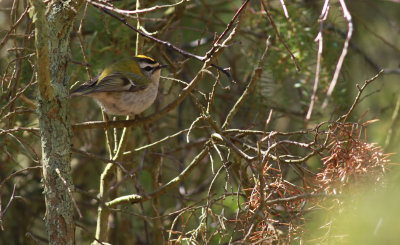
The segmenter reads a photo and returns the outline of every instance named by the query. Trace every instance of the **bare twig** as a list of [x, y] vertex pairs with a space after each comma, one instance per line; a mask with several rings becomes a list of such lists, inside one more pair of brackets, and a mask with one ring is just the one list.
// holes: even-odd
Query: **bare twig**
[[110, 243], [104, 243], [101, 241], [97, 239], [96, 238], [89, 230], [82, 225], [77, 222], [76, 221], [76, 226], [80, 228], [90, 235], [92, 239], [99, 243], [99, 244], [103, 245], [107, 245]]
[[113, 160], [114, 159], [107, 159], [91, 153], [74, 148], [71, 149], [71, 150], [76, 153], [80, 154], [93, 159], [99, 160], [106, 163], [112, 163], [117, 165], [124, 173], [128, 175], [132, 178], [133, 178], [133, 174], [126, 170], [126, 169], [121, 162]]
[[179, 2], [173, 4], [157, 5], [154, 6], [149, 8], [133, 10], [125, 10], [116, 8], [113, 6], [105, 5], [108, 4], [106, 1], [97, 1], [87, 0], [87, 2], [88, 2], [94, 6], [102, 8], [124, 15], [130, 15], [141, 14], [150, 12], [165, 8], [175, 7], [178, 6], [183, 3], [188, 2], [188, 0], [182, 0]]
[[339, 195], [330, 195], [323, 193], [307, 193], [299, 195], [283, 198], [279, 198], [265, 201], [266, 206], [267, 205], [270, 205], [279, 203], [283, 203], [288, 202], [295, 201], [303, 199], [317, 198], [322, 197], [326, 197], [337, 198], [341, 196]]
[[[220, 45], [219, 43], [222, 39], [232, 27], [234, 22], [237, 18], [243, 11], [247, 5], [250, 0], [245, 0], [241, 7], [240, 7], [231, 20], [228, 24], [226, 28], [216, 41], [213, 46], [207, 54], [206, 56], [201, 56], [195, 55], [180, 48], [174, 45], [169, 42], [156, 38], [150, 35], [128, 23], [126, 19], [121, 18], [110, 11], [111, 9], [101, 6], [93, 4], [94, 2], [90, 1], [94, 6], [100, 9], [107, 14], [118, 20], [142, 36], [147, 38], [155, 42], [163, 45], [168, 48], [173, 50], [187, 57], [193, 58], [202, 62], [206, 62], [209, 58], [213, 56], [217, 49], [219, 49]], [[230, 79], [232, 79], [231, 75], [229, 72], [230, 68], [223, 68], [213, 63], [209, 64], [215, 68], [222, 72]], [[116, 10], [113, 7], [112, 11]]]
[[43, 244], [43, 245], [48, 244], [48, 240], [47, 240], [43, 238], [39, 238], [35, 235], [30, 232], [26, 232], [25, 236], [28, 238], [32, 239], [35, 243], [36, 244], [38, 245]]
[[73, 196], [72, 191], [70, 187], [70, 186], [65, 179], [61, 174], [60, 170], [57, 167], [55, 170], [58, 175], [62, 181], [64, 185], [67, 189], [70, 196], [70, 198], [71, 198], [75, 208], [76, 209], [80, 219], [84, 218], [83, 217], [83, 216], [78, 206], [74, 197]]
[[358, 91], [359, 91], [352, 105], [346, 114], [341, 116], [337, 121], [338, 122], [342, 120], [343, 120], [344, 123], [346, 121], [348, 117], [354, 109], [356, 105], [357, 105], [364, 90], [368, 85], [379, 77], [383, 72], [383, 70], [380, 71], [380, 72], [373, 77], [365, 81], [365, 83], [360, 87], [358, 84], [357, 87]]
[[18, 128], [6, 129], [0, 129], [0, 135], [18, 132], [25, 131], [34, 133], [38, 133], [39, 132], [39, 128], [22, 127], [16, 127]]
[[323, 49], [323, 25], [326, 20], [327, 17], [329, 12], [329, 0], [325, 0], [325, 2], [320, 15], [319, 20], [320, 25], [318, 34], [314, 41], [319, 43], [318, 44], [317, 60], [315, 78], [314, 82], [313, 91], [308, 111], [305, 119], [307, 123], [311, 118], [312, 113], [314, 106], [316, 98], [317, 89], [318, 89], [320, 75], [321, 61]]
[[282, 8], [284, 12], [286, 18], [288, 19], [289, 17], [288, 11], [285, 4], [284, 0], [280, 0]]
[[31, 86], [36, 84], [34, 75], [32, 78], [30, 82], [22, 89], [11, 99], [10, 100], [6, 105], [1, 108], [0, 112], [0, 116], [2, 116], [4, 112], [8, 107], [14, 103], [16, 99], [26, 91]]
[[201, 56], [195, 55], [177, 47], [167, 41], [161, 40], [150, 35], [149, 35], [141, 30], [138, 29], [132, 25], [128, 23], [126, 19], [120, 17], [108, 10], [95, 5], [95, 7], [99, 8], [101, 10], [112, 17], [121, 22], [131, 29], [138, 33], [142, 36], [147, 38], [155, 42], [163, 45], [170, 49], [174, 50], [183, 55], [187, 57], [195, 58], [196, 60], [203, 61], [205, 57]]
[[263, 65], [269, 49], [270, 45], [270, 36], [269, 36], [266, 41], [266, 46], [263, 54], [258, 62], [257, 66], [254, 70], [251, 79], [243, 93], [229, 112], [222, 126], [222, 129], [226, 129], [240, 107], [253, 90], [255, 85], [261, 76], [263, 69]]
[[301, 70], [299, 65], [293, 53], [292, 53], [290, 49], [284, 40], [279, 33], [279, 32], [270, 14], [268, 9], [265, 4], [263, 0], [261, 0], [262, 5], [267, 16], [278, 38], [290, 55], [295, 65], [296, 69], [299, 72]]
[[117, 205], [142, 202], [153, 198], [154, 197], [163, 194], [168, 191], [179, 183], [183, 181], [200, 162], [207, 155], [209, 150], [208, 147], [204, 147], [204, 148], [192, 161], [178, 176], [171, 180], [169, 182], [158, 189], [147, 195], [138, 195], [136, 194], [124, 196], [119, 197], [106, 203], [107, 208], [111, 208], [117, 206]]
[[211, 57], [216, 50], [218, 46], [218, 45], [222, 39], [232, 27], [233, 25], [233, 24], [240, 14], [246, 7], [250, 0], [245, 0], [241, 6], [237, 11], [225, 29], [222, 33], [217, 39], [214, 43], [214, 47], [207, 53], [207, 57]]
[[322, 105], [322, 109], [326, 108], [328, 101], [332, 94], [335, 87], [345, 58], [347, 54], [349, 43], [351, 39], [353, 31], [353, 27], [352, 18], [350, 13], [348, 10], [344, 0], [339, 0], [339, 1], [341, 5], [344, 17], [346, 20], [348, 25], [348, 29], [347, 36], [344, 42], [344, 46], [343, 47], [342, 52], [337, 63], [333, 78], [332, 79], [326, 95], [327, 95]]
[[0, 190], [1, 190], [5, 183], [9, 181], [10, 179], [19, 174], [25, 171], [35, 169], [40, 169], [43, 167], [41, 166], [31, 166], [33, 167], [28, 167], [15, 172], [6, 177], [0, 184]]
[[[16, 184], [14, 184], [13, 190], [10, 198], [9, 201], [4, 209], [4, 211], [3, 209], [1, 213], [0, 211], [0, 225], [2, 220], [2, 219], [4, 215], [10, 206], [12, 202], [15, 198], [15, 196]], [[1, 227], [2, 229], [4, 228], [2, 227]]]
[[28, 12], [29, 10], [28, 6], [21, 15], [20, 17], [13, 25], [7, 33], [3, 38], [0, 43], [0, 48], [1, 50], [6, 43], [11, 33], [16, 29]]

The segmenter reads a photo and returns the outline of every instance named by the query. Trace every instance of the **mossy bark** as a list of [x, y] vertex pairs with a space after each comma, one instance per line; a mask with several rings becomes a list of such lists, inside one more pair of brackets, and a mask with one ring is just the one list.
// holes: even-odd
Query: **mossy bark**
[[69, 38], [72, 28], [74, 19], [83, 1], [79, 0], [67, 2], [51, 2], [46, 5], [40, 0], [31, 0], [33, 19], [35, 23], [35, 40], [37, 59], [37, 75], [39, 91], [38, 102], [38, 114], [42, 147], [43, 180], [46, 209], [45, 223], [48, 234], [49, 244], [75, 244], [75, 226], [73, 217], [74, 211], [72, 199], [72, 194], [68, 190], [73, 191], [70, 162], [71, 154], [70, 138], [72, 133], [69, 119], [68, 96], [68, 77], [66, 72], [69, 53]]

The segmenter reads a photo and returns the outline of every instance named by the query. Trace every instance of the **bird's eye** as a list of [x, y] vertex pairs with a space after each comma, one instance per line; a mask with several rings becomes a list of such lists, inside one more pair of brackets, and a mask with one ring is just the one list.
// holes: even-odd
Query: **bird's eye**
[[154, 67], [148, 66], [147, 66], [143, 68], [145, 71], [151, 71], [153, 68]]

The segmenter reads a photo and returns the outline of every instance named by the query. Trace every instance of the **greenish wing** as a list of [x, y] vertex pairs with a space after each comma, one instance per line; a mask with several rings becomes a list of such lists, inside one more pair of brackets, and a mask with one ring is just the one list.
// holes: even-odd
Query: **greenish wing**
[[126, 72], [124, 73], [114, 73], [105, 77], [96, 84], [91, 92], [120, 92], [127, 91], [131, 92], [138, 91], [145, 89], [151, 81], [150, 79], [145, 76], [136, 74], [134, 73]]

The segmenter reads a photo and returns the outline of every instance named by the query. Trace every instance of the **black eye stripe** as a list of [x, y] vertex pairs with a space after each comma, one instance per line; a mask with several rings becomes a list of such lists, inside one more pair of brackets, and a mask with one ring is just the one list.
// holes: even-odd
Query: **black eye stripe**
[[145, 71], [149, 71], [153, 70], [153, 67], [149, 66], [147, 66], [143, 68]]

